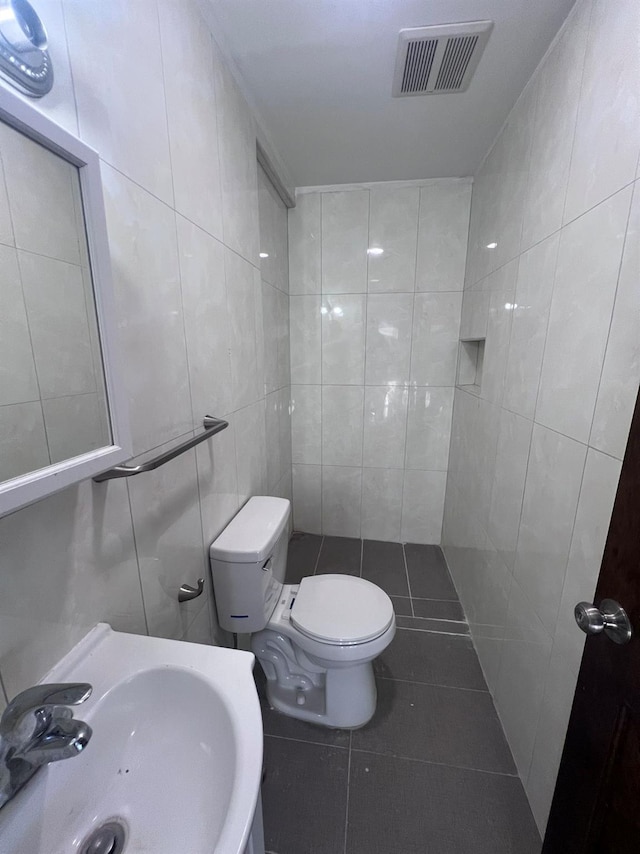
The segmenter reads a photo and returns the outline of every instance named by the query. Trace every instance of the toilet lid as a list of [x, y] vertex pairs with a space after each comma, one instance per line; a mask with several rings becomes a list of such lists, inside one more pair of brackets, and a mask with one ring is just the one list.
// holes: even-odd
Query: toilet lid
[[339, 644], [355, 644], [374, 639], [384, 633], [393, 621], [394, 612], [391, 600], [383, 590], [367, 580], [345, 575], [330, 574], [303, 578], [291, 610], [291, 621], [295, 627], [308, 636], [321, 641]]

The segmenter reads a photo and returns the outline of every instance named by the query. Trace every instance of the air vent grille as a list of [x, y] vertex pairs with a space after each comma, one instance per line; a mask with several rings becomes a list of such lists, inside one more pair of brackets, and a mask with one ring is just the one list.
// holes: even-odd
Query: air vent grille
[[427, 39], [408, 42], [407, 53], [402, 82], [402, 92], [406, 94], [423, 91], [427, 85], [432, 68], [438, 42], [436, 39]]
[[400, 34], [393, 88], [393, 96], [454, 93], [465, 91], [477, 66], [493, 26], [491, 21], [483, 21], [452, 25], [405, 29]]

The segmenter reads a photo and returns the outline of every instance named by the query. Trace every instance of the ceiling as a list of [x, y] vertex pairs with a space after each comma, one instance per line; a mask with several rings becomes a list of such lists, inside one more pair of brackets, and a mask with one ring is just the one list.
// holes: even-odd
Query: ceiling
[[[209, 0], [224, 44], [234, 59], [271, 138], [298, 186], [473, 175], [523, 88], [573, 5], [574, 0]], [[390, 97], [399, 30], [403, 28], [488, 19], [496, 23], [468, 91], [456, 94], [395, 98]]]

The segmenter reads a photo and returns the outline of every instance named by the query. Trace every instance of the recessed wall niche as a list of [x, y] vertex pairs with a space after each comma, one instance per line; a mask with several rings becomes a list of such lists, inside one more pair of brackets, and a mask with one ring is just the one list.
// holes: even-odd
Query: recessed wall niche
[[458, 367], [457, 386], [476, 394], [480, 395], [483, 368], [485, 344], [485, 338], [479, 339], [470, 339], [460, 340]]

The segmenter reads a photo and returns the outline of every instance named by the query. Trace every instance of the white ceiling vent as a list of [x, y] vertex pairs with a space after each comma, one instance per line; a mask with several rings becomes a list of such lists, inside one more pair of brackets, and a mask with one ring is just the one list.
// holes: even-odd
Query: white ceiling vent
[[493, 27], [492, 21], [480, 21], [427, 27], [404, 29], [400, 31], [392, 94], [396, 97], [414, 95], [441, 94], [466, 91]]

